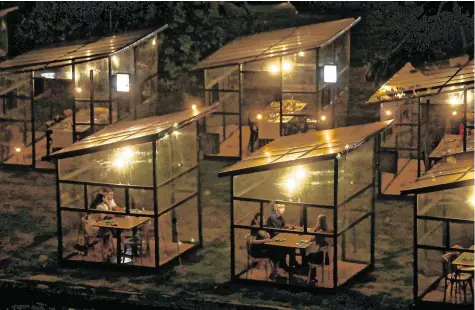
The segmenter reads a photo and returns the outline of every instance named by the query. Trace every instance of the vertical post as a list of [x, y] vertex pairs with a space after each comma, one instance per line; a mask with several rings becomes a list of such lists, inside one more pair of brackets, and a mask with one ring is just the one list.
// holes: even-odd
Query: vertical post
[[262, 229], [264, 223], [263, 222], [263, 201], [260, 201], [260, 222], [259, 224]]
[[467, 93], [468, 93], [466, 85], [464, 87], [464, 109], [463, 124], [464, 128], [463, 135], [463, 152], [466, 152], [467, 150], [467, 106], [468, 102], [467, 97]]
[[72, 75], [73, 91], [74, 95], [73, 97], [72, 116], [72, 135], [73, 135], [72, 139], [73, 143], [76, 142], [76, 100], [75, 102], [76, 94], [75, 74], [75, 70], [74, 59], [72, 61]]
[[419, 178], [421, 174], [420, 158], [421, 150], [421, 104], [422, 98], [420, 97], [419, 96], [417, 108], [418, 110], [417, 116], [418, 118], [417, 137], [417, 177]]
[[338, 288], [338, 268], [337, 264], [338, 258], [338, 236], [337, 238], [338, 230], [338, 168], [338, 160], [336, 157], [334, 160], [334, 215], [333, 219], [334, 239], [333, 267], [333, 281], [334, 289]]
[[376, 189], [375, 190], [376, 184], [376, 176], [379, 170], [379, 155], [378, 151], [379, 149], [379, 145], [380, 135], [376, 135], [374, 139], [373, 158], [372, 182], [371, 197], [371, 215], [370, 250], [370, 255], [371, 267], [373, 267], [375, 262], [375, 222], [375, 217]]
[[31, 99], [30, 101], [31, 105], [31, 119], [32, 147], [32, 166], [35, 167], [36, 165], [36, 136], [35, 138], [36, 132], [35, 125], [36, 117], [36, 113], [34, 95], [35, 90], [34, 81], [34, 71], [32, 71], [31, 74], [31, 91], [30, 89]]
[[156, 140], [152, 140], [152, 157], [153, 189], [153, 197], [154, 219], [154, 228], [155, 250], [155, 260], [156, 268], [158, 268], [160, 264], [159, 255], [159, 228], [158, 205], [158, 201], [157, 178], [157, 169], [156, 165], [157, 157], [157, 144]]
[[84, 198], [84, 209], [87, 211], [89, 207], [88, 204], [88, 195], [87, 184], [84, 184], [83, 192]]
[[111, 56], [109, 56], [108, 59], [108, 69], [109, 87], [109, 91], [108, 95], [109, 101], [108, 105], [109, 111], [109, 124], [112, 124], [113, 121], [112, 120], [113, 115], [112, 110], [112, 69]]
[[130, 190], [127, 186], [125, 189], [125, 200], [126, 214], [130, 214]]
[[283, 136], [283, 97], [282, 93], [283, 89], [283, 60], [281, 55], [280, 60], [280, 91], [279, 100], [280, 104], [279, 109], [279, 115], [280, 113], [279, 121], [280, 127], [279, 125], [280, 136]]
[[140, 89], [139, 89], [137, 73], [137, 46], [133, 46], [133, 60], [134, 72], [133, 95], [132, 97], [134, 109], [134, 120], [138, 119], [137, 118], [137, 100], [141, 99]]
[[418, 249], [417, 242], [418, 238], [417, 233], [417, 208], [418, 194], [415, 194], [415, 199], [413, 205], [413, 299], [415, 303], [418, 297]]
[[316, 48], [318, 49], [315, 49], [316, 54], [315, 65], [315, 74], [316, 82], [315, 80], [316, 86], [315, 90], [316, 98], [316, 110], [317, 108], [316, 118], [317, 122], [320, 118], [321, 110], [322, 109], [321, 104], [321, 99], [319, 95], [320, 72], [319, 63], [319, 54], [320, 48]]
[[239, 122], [238, 120], [239, 126], [239, 157], [241, 160], [243, 155], [243, 151], [242, 138], [243, 140], [242, 131], [242, 101], [243, 83], [242, 72], [243, 66], [241, 63], [239, 66], [239, 73], [238, 77], [239, 87], [238, 100], [239, 108], [238, 106], [239, 118]]
[[59, 164], [58, 160], [55, 160], [55, 164], [56, 186], [56, 193], [57, 207], [56, 211], [57, 221], [57, 226], [58, 248], [58, 262], [61, 263], [63, 259], [63, 255], [62, 238], [63, 240], [62, 229], [61, 208], [60, 194], [59, 175]]
[[234, 224], [234, 214], [233, 209], [234, 211], [233, 186], [233, 176], [231, 176], [230, 179], [230, 240], [230, 247], [231, 245], [230, 254], [231, 258], [230, 262], [230, 266], [231, 280], [235, 280], [235, 255]]
[[89, 73], [90, 77], [90, 81], [89, 85], [90, 89], [89, 88], [90, 94], [90, 101], [89, 105], [90, 111], [90, 125], [91, 133], [92, 135], [95, 131], [94, 120], [94, 106], [93, 102], [94, 98], [94, 81], [93, 70], [91, 69]]
[[198, 210], [198, 234], [199, 246], [203, 248], [203, 243], [202, 222], [202, 207], [201, 202], [202, 204], [201, 196], [202, 192], [201, 175], [201, 171], [200, 154], [199, 125], [199, 121], [196, 121], [196, 143], [197, 149], [196, 147], [197, 152], [196, 156], [197, 160], [197, 183], [198, 187], [197, 190], [198, 194], [197, 198]]
[[450, 248], [450, 222], [449, 220], [445, 220], [445, 228], [444, 226], [445, 232], [445, 238], [444, 243], [446, 248]]
[[308, 220], [306, 219], [308, 219], [307, 214], [307, 206], [305, 205], [300, 206], [303, 208], [303, 229], [304, 233], [306, 233], [308, 228], [307, 224]]

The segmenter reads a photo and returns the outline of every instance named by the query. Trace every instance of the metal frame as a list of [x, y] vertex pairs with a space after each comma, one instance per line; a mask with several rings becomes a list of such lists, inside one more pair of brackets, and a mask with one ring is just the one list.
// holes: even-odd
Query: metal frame
[[[89, 103], [90, 111], [90, 122], [86, 124], [91, 126], [91, 133], [95, 132], [99, 124], [94, 124], [94, 105], [97, 103], [106, 103], [109, 107], [109, 124], [113, 124], [112, 116], [113, 102], [117, 99], [113, 99], [111, 78], [112, 72], [111, 57], [129, 48], [133, 48], [135, 50], [137, 45], [149, 39], [158, 38], [157, 34], [168, 28], [168, 25], [166, 25], [139, 38], [128, 45], [123, 47], [112, 53], [93, 56], [83, 56], [70, 59], [70, 63], [59, 65], [54, 65], [56, 61], [51, 61], [25, 65], [20, 67], [14, 66], [1, 70], [0, 72], [11, 72], [12, 74], [31, 73], [31, 94], [22, 99], [30, 100], [31, 104], [31, 120], [26, 120], [21, 122], [31, 122], [32, 150], [32, 163], [24, 166], [32, 167], [36, 169], [36, 142], [41, 139], [36, 139], [35, 132], [35, 119], [34, 72], [49, 69], [61, 68], [71, 66], [72, 75], [71, 80], [74, 86], [76, 85], [75, 66], [81, 64], [106, 59], [108, 60], [107, 70], [107, 74], [109, 82], [109, 88], [108, 92], [109, 100], [94, 100], [93, 76], [90, 73], [91, 87], [89, 99], [74, 99], [72, 103], [72, 139], [73, 143], [78, 140], [76, 127], [83, 124], [76, 121], [76, 108], [77, 102], [85, 102]], [[31, 69], [32, 66], [37, 66], [44, 65], [44, 68]], [[134, 113], [134, 119], [136, 119], [137, 108], [135, 106]], [[134, 56], [134, 72], [136, 68]], [[49, 155], [48, 152], [44, 158], [47, 159]], [[117, 121], [120, 121], [119, 116], [117, 113]], [[1, 165], [10, 165], [3, 163]], [[41, 171], [46, 169], [37, 169]], [[23, 96], [15, 96], [19, 98]], [[64, 60], [59, 61], [64, 63]], [[3, 94], [0, 98], [4, 97]], [[26, 144], [28, 147], [30, 144]]]
[[[234, 196], [234, 177], [239, 174], [229, 174], [230, 178], [230, 239], [231, 251], [230, 264], [231, 280], [238, 282], [252, 282], [270, 285], [272, 286], [297, 287], [304, 290], [309, 289], [313, 291], [335, 291], [351, 282], [361, 274], [373, 269], [375, 261], [374, 249], [375, 243], [375, 186], [376, 174], [378, 166], [377, 153], [379, 136], [375, 134], [368, 139], [374, 139], [374, 152], [372, 174], [372, 182], [344, 201], [339, 204], [338, 197], [338, 168], [340, 157], [335, 157], [327, 158], [327, 160], [333, 160], [334, 170], [333, 176], [334, 182], [333, 205], [328, 205], [272, 200], [277, 203], [282, 203], [302, 208], [302, 213], [304, 221], [304, 230], [303, 232], [284, 229], [270, 228], [264, 226], [263, 214], [264, 216], [263, 207], [264, 203], [269, 203], [271, 200]], [[247, 272], [247, 268], [236, 273], [236, 250], [235, 229], [250, 229], [255, 227], [248, 225], [236, 224], [234, 215], [235, 201], [243, 201], [254, 202], [259, 205], [259, 211], [261, 215], [260, 229], [264, 229], [267, 231], [316, 236], [324, 236], [333, 239], [334, 252], [333, 257], [333, 288], [325, 288], [321, 287], [313, 288], [298, 285], [286, 284], [279, 284], [266, 281], [246, 279], [239, 278]], [[354, 275], [342, 284], [338, 285], [338, 246], [339, 238], [344, 236], [344, 233], [352, 229], [369, 217], [370, 223], [370, 258], [370, 262], [357, 262], [367, 265], [364, 269]], [[366, 193], [367, 191], [371, 191], [370, 210], [365, 212], [362, 216], [354, 220], [339, 232], [338, 225], [338, 209]], [[308, 232], [307, 217], [307, 208], [327, 209], [333, 211], [333, 232], [323, 233]], [[286, 166], [293, 166], [301, 164], [294, 162]], [[347, 261], [356, 262], [342, 257], [342, 261]], [[313, 159], [312, 164], [321, 161]]]
[[[255, 71], [243, 70], [243, 65], [262, 60], [263, 59], [247, 61], [241, 63], [231, 63], [224, 65], [196, 69], [203, 71], [204, 80], [203, 95], [203, 101], [207, 104], [212, 104], [215, 102], [206, 102], [206, 95], [208, 92], [215, 91], [227, 93], [238, 93], [238, 112], [216, 112], [211, 115], [222, 115], [224, 120], [225, 115], [239, 115], [239, 145], [238, 156], [221, 156], [218, 154], [205, 154], [206, 157], [216, 159], [221, 158], [238, 159], [242, 159], [244, 149], [248, 147], [243, 145], [242, 126], [242, 111], [244, 91], [243, 80], [243, 74], [256, 73], [262, 73], [262, 71]], [[283, 78], [283, 70], [279, 70], [280, 78], [279, 84], [280, 88], [279, 103], [279, 132], [280, 136], [284, 136], [284, 128], [283, 117], [287, 115], [308, 117], [314, 114], [320, 123], [320, 117], [324, 109], [322, 105], [321, 95], [324, 90], [319, 87], [321, 71], [319, 66], [320, 52], [320, 46], [309, 49], [302, 50], [308, 52], [315, 51], [315, 91], [284, 91]], [[207, 87], [206, 75], [206, 71], [219, 68], [233, 67], [238, 66], [239, 89], [223, 89], [213, 90]], [[313, 106], [309, 113], [298, 114], [283, 114], [283, 98], [284, 94], [314, 95], [315, 99], [316, 111], [313, 111]], [[337, 92], [333, 90], [331, 99], [332, 105], [332, 113], [331, 122], [335, 124], [335, 107], [338, 96]], [[334, 40], [350, 29], [353, 24], [339, 33], [323, 46], [334, 43]], [[282, 67], [283, 57], [292, 54], [282, 53], [278, 55], [271, 57], [279, 60], [281, 69]], [[340, 75], [346, 68], [337, 68], [343, 70], [337, 74]], [[226, 124], [223, 121], [223, 132]], [[223, 134], [223, 141], [227, 138]], [[335, 58], [335, 52], [333, 52], [333, 58]], [[358, 18], [355, 22], [356, 24], [359, 20]], [[329, 127], [334, 128], [334, 124]]]
[[[181, 257], [203, 246], [202, 221], [202, 210], [200, 194], [201, 190], [201, 186], [199, 165], [200, 159], [198, 129], [198, 124], [196, 124], [196, 141], [197, 151], [196, 156], [197, 164], [193, 167], [165, 182], [158, 184], [157, 179], [157, 148], [159, 147], [156, 139], [150, 141], [152, 148], [152, 172], [152, 186], [144, 186], [81, 181], [71, 180], [61, 180], [59, 168], [60, 168], [60, 158], [56, 158], [55, 162], [56, 166], [56, 194], [57, 206], [56, 210], [57, 218], [58, 246], [58, 260], [61, 266], [82, 267], [91, 267], [106, 268], [116, 270], [149, 270], [154, 269], [158, 271], [162, 267], [173, 263]], [[63, 255], [62, 211], [80, 214], [106, 214], [152, 218], [154, 227], [155, 253], [155, 267], [144, 266], [123, 265], [119, 262], [112, 264], [102, 262], [82, 261], [70, 261]], [[184, 251], [166, 263], [160, 265], [159, 248], [159, 217], [182, 206], [191, 199], [196, 199], [197, 203], [198, 231], [198, 240], [191, 248]], [[121, 213], [110, 211], [89, 210], [88, 205], [88, 186], [118, 188], [125, 191], [125, 211]], [[197, 187], [196, 191], [187, 197], [164, 209], [159, 211], [159, 204], [158, 189], [183, 176], [192, 173], [197, 173]], [[130, 208], [130, 196], [129, 191], [132, 189], [141, 189], [153, 192], [153, 202], [149, 202], [153, 207], [153, 214], [145, 214], [131, 213]], [[84, 206], [78, 207], [65, 207], [61, 205], [61, 193], [60, 184], [72, 184], [85, 187], [82, 191], [84, 202]], [[193, 126], [190, 121], [187, 125]]]

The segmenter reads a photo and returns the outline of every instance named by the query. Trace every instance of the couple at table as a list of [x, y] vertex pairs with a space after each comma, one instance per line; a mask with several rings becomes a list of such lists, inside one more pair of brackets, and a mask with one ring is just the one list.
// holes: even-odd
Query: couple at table
[[[102, 239], [104, 251], [103, 252], [103, 260], [108, 260], [114, 253], [113, 242], [114, 233], [111, 229], [100, 227], [95, 227], [88, 221], [100, 221], [105, 219], [112, 218], [112, 216], [104, 214], [95, 213], [93, 214], [87, 215], [82, 218], [82, 222], [85, 228], [85, 240], [88, 245], [88, 237], [94, 237]], [[114, 194], [112, 188], [103, 188], [101, 193], [97, 194], [94, 200], [88, 208], [92, 210], [107, 211], [113, 211], [122, 212], [124, 208], [118, 207], [113, 198]]]
[[[254, 257], [268, 257], [273, 263], [270, 278], [273, 279], [280, 276], [277, 267], [280, 266], [285, 272], [291, 272], [292, 268], [299, 270], [302, 266], [297, 261], [295, 255], [295, 249], [288, 250], [275, 247], [268, 247], [265, 243], [269, 242], [279, 233], [272, 231], [268, 232], [256, 229], [251, 229], [250, 255]], [[267, 220], [266, 226], [270, 228], [285, 229], [295, 229], [295, 226], [287, 224], [283, 216], [285, 212], [285, 205], [272, 202], [273, 212]], [[328, 232], [328, 228], [325, 215], [321, 214], [318, 217], [314, 232]], [[310, 263], [319, 264], [323, 263], [323, 252], [317, 251], [318, 252], [309, 254], [307, 258]], [[313, 236], [310, 241], [315, 243], [320, 248], [328, 245], [323, 236]], [[260, 224], [260, 213], [257, 213], [251, 222], [251, 226], [258, 227]], [[286, 255], [289, 255], [289, 265], [286, 264]], [[326, 262], [329, 261], [327, 253]]]

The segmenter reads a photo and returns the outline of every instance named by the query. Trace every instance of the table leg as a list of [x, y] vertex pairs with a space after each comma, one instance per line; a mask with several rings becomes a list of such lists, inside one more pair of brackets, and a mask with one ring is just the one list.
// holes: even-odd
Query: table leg
[[[133, 256], [138, 256], [138, 252], [137, 252], [138, 250], [137, 243], [134, 242], [132, 245], [132, 252]], [[133, 239], [136, 240], [137, 240], [137, 227], [134, 227], [132, 230]], [[137, 241], [140, 242], [141, 242], [141, 240]]]
[[121, 264], [121, 230], [119, 229], [117, 229], [117, 264]]

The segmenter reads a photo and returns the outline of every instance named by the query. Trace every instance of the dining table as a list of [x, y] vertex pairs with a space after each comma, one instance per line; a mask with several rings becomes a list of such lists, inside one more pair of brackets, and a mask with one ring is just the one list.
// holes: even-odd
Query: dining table
[[[306, 256], [305, 251], [315, 242], [311, 240], [314, 235], [305, 235], [297, 233], [285, 232], [280, 232], [269, 241], [264, 244], [269, 246], [283, 248], [286, 250], [291, 250], [298, 251], [302, 258], [302, 266], [306, 266]], [[297, 227], [293, 230], [303, 233], [303, 228]], [[292, 277], [292, 272], [289, 272], [289, 285]], [[312, 232], [312, 230], [308, 228], [308, 232]]]
[[111, 219], [104, 219], [95, 222], [91, 225], [95, 227], [102, 228], [115, 229], [117, 233], [116, 235], [117, 241], [117, 264], [121, 264], [122, 249], [121, 248], [121, 235], [122, 231], [127, 230], [132, 230], [136, 229], [140, 226], [152, 219], [149, 217], [144, 217], [125, 215], [127, 216], [116, 216]]
[[474, 255], [475, 245], [473, 245], [468, 249], [473, 251], [471, 252], [464, 252], [455, 259], [452, 263], [452, 265], [456, 266], [465, 267], [474, 267]]
[[[444, 156], [451, 155], [463, 152], [463, 136], [459, 135], [451, 134], [446, 134], [442, 139], [437, 146], [429, 155], [429, 159], [434, 160], [439, 160]], [[474, 151], [474, 135], [467, 135], [467, 151]]]

